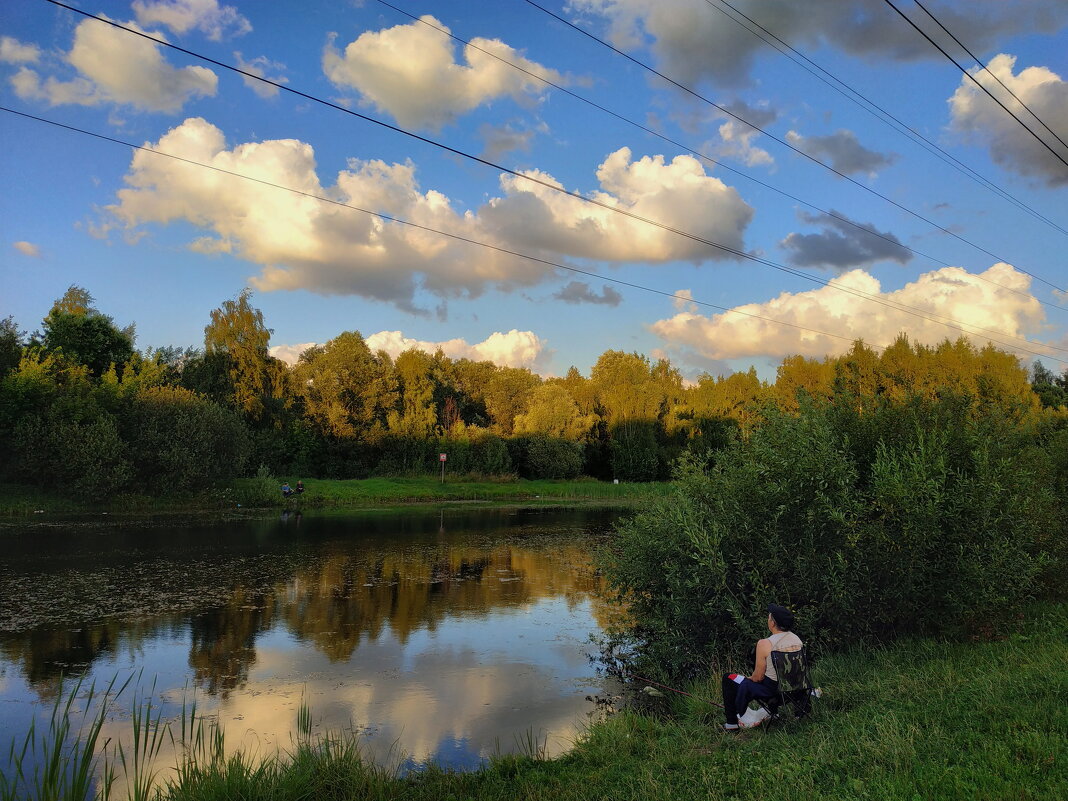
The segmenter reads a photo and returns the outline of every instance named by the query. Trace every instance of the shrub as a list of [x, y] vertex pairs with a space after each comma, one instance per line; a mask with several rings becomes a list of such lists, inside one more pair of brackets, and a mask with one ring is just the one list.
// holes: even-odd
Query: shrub
[[130, 450], [139, 481], [147, 488], [157, 492], [170, 492], [183, 490], [242, 474], [249, 452], [249, 438], [243, 422], [237, 414], [191, 391], [175, 387], [153, 387], [137, 393], [131, 401], [126, 427]]
[[1052, 511], [1052, 496], [1019, 443], [1019, 434], [996, 415], [974, 419], [964, 405], [947, 400], [884, 407], [876, 414], [850, 417], [834, 406], [804, 406], [797, 417], [769, 411], [767, 421], [746, 441], [733, 441], [710, 469], [693, 456], [680, 460], [674, 492], [620, 527], [618, 543], [603, 559], [608, 580], [628, 605], [633, 625], [617, 634], [668, 675], [700, 672], [711, 654], [736, 653], [764, 634], [765, 604], [774, 601], [792, 606], [801, 622], [800, 634], [819, 648], [863, 640], [887, 640], [906, 632], [960, 634], [1007, 623], [1037, 590], [1037, 575], [1051, 557], [1041, 540]]

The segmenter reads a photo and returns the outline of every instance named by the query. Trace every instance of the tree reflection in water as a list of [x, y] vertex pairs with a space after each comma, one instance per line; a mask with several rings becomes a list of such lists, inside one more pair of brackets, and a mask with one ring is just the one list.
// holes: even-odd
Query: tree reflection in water
[[[11, 586], [24, 589], [21, 608], [14, 597], [0, 603], [0, 660], [16, 666], [41, 699], [53, 697], [61, 676], [82, 673], [98, 661], [114, 660], [119, 651], [137, 652], [147, 640], [164, 635], [188, 638], [193, 681], [206, 693], [223, 697], [246, 684], [257, 657], [257, 640], [266, 632], [282, 629], [335, 662], [350, 661], [361, 645], [388, 635], [404, 646], [415, 631], [433, 632], [444, 618], [478, 619], [500, 609], [521, 607], [545, 598], [564, 598], [569, 606], [590, 599], [599, 623], [608, 612], [595, 593], [600, 584], [591, 562], [591, 543], [606, 531], [614, 514], [605, 512], [520, 514], [498, 510], [471, 513], [349, 518], [304, 516], [298, 531], [291, 519], [190, 526], [175, 531], [131, 528], [95, 532], [91, 550], [79, 554], [77, 542], [66, 549], [33, 536], [12, 537]], [[110, 611], [105, 620], [86, 620], [86, 610]], [[20, 628], [20, 622], [35, 614], [40, 624]], [[84, 533], [62, 532], [69, 539]]]

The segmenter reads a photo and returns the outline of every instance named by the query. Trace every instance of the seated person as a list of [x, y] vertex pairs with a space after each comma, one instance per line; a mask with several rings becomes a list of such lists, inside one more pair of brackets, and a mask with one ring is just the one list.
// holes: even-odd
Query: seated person
[[294, 493], [287, 481], [282, 485], [281, 490], [283, 497], [287, 498]]
[[759, 698], [772, 698], [778, 695], [778, 678], [771, 657], [772, 651], [797, 651], [804, 645], [799, 637], [791, 631], [794, 624], [794, 616], [787, 608], [776, 604], [769, 604], [767, 626], [771, 633], [769, 637], [758, 641], [756, 645], [756, 654], [753, 674], [748, 677], [738, 674], [724, 674], [722, 681], [724, 706], [726, 717], [725, 730], [732, 731], [740, 728], [738, 714], [745, 711], [750, 701]]

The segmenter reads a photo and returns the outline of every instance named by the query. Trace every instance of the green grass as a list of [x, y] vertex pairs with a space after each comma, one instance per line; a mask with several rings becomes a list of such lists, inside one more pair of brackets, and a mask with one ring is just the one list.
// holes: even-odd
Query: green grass
[[[695, 700], [674, 696], [660, 715], [625, 712], [593, 725], [570, 753], [552, 761], [540, 757], [532, 736], [528, 755], [499, 756], [478, 772], [456, 773], [432, 769], [401, 779], [361, 761], [358, 738], [338, 735], [312, 739], [306, 710], [293, 749], [265, 759], [226, 755], [218, 733], [203, 734], [204, 720], [194, 741], [202, 743], [167, 781], [155, 784], [161, 798], [178, 801], [238, 799], [346, 799], [434, 801], [453, 799], [575, 801], [646, 799], [712, 799], [798, 801], [813, 799], [876, 799], [880, 801], [946, 799], [981, 801], [1068, 798], [1068, 621], [1068, 604], [1041, 607], [1007, 639], [991, 642], [912, 640], [872, 652], [859, 649], [823, 659], [814, 670], [826, 693], [812, 719], [780, 723], [768, 730], [732, 733], [719, 731], [720, 711]], [[688, 688], [696, 694], [718, 699], [718, 681], [711, 679]], [[183, 716], [181, 741], [189, 741], [187, 722]]]
[[358, 480], [304, 479], [306, 490], [303, 496], [286, 501], [281, 496], [280, 487], [283, 480], [248, 478], [234, 480], [227, 486], [209, 488], [193, 493], [170, 496], [152, 496], [127, 493], [99, 499], [78, 499], [24, 485], [0, 484], [0, 515], [21, 516], [37, 514], [127, 514], [218, 513], [237, 510], [275, 508], [379, 508], [423, 503], [478, 502], [489, 504], [516, 502], [551, 505], [576, 505], [589, 504], [628, 506], [667, 492], [668, 483], [621, 483], [617, 485], [592, 479], [531, 481], [507, 477], [499, 479], [448, 477], [443, 484], [435, 477], [415, 478], [377, 478]]
[[[341, 507], [360, 507], [438, 502], [468, 502], [521, 501], [566, 502], [605, 501], [626, 504], [647, 499], [666, 492], [667, 483], [625, 483], [615, 484], [588, 479], [572, 480], [548, 480], [447, 478], [444, 483], [433, 477], [413, 478], [375, 478], [359, 480], [304, 480], [306, 490], [302, 498], [294, 498], [291, 502], [314, 506]], [[240, 498], [257, 483], [257, 479], [242, 479], [234, 482], [235, 497]], [[273, 503], [281, 505], [283, 501], [279, 493]]]

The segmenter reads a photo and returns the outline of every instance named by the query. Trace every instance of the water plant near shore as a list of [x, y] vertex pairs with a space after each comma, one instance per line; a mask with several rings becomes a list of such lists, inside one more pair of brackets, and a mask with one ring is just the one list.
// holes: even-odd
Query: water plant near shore
[[[855, 649], [826, 657], [818, 666], [819, 681], [828, 691], [815, 717], [769, 730], [730, 735], [718, 731], [718, 711], [693, 698], [670, 698], [666, 716], [625, 712], [591, 725], [569, 754], [548, 761], [534, 748], [523, 753], [493, 756], [479, 771], [453, 772], [430, 766], [403, 776], [363, 760], [356, 734], [313, 734], [308, 707], [298, 710], [298, 738], [291, 749], [260, 757], [230, 752], [215, 721], [200, 716], [192, 703], [169, 725], [177, 746], [175, 772], [156, 775], [150, 797], [166, 801], [221, 801], [225, 799], [419, 801], [446, 799], [581, 801], [597, 799], [715, 799], [805, 801], [816, 797], [908, 801], [918, 798], [993, 801], [1006, 798], [1041, 799], [1068, 796], [1068, 709], [1060, 701], [1068, 690], [1063, 665], [1068, 658], [1068, 642], [1056, 634], [1068, 630], [1068, 604], [1029, 607], [1023, 623], [1005, 639], [994, 641], [907, 639], [889, 647]], [[45, 787], [30, 787], [0, 798], [86, 798], [44, 793]], [[694, 695], [715, 697], [718, 689], [714, 677], [687, 685]], [[97, 799], [119, 798], [122, 778], [109, 785], [97, 784]]]

